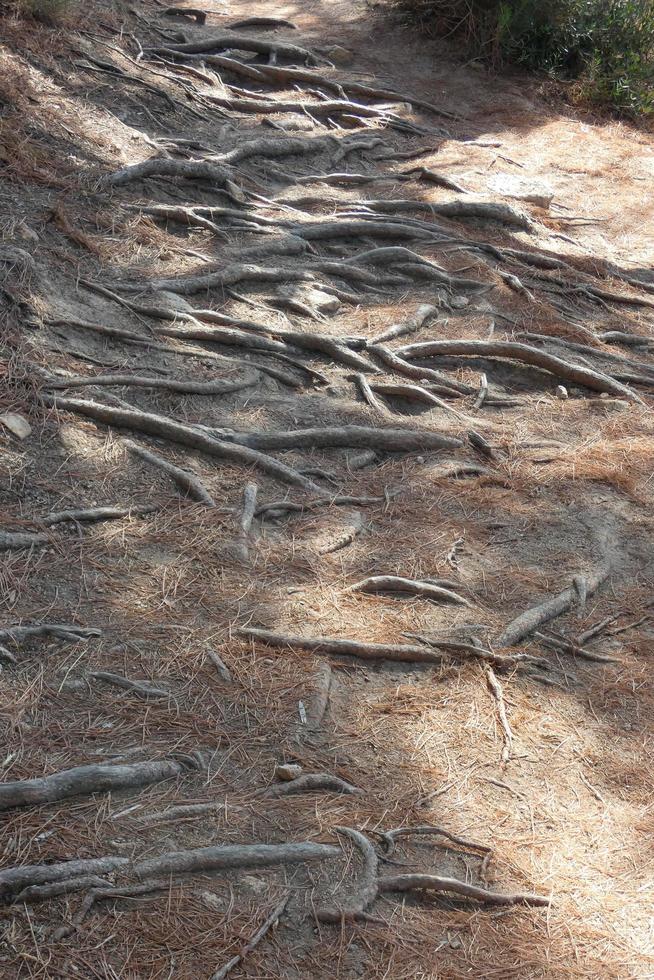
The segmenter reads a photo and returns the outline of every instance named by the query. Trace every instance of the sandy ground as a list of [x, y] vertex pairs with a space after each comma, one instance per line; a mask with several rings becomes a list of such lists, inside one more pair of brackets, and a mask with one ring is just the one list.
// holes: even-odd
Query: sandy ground
[[[224, 5], [206, 0], [207, 23], [165, 16], [159, 4], [94, 3], [55, 28], [6, 14], [0, 18], [0, 310], [2, 321], [0, 411], [21, 416], [32, 430], [23, 438], [0, 426], [3, 518], [2, 555], [3, 626], [60, 624], [99, 631], [91, 636], [4, 634], [0, 663], [0, 808], [7, 786], [81, 766], [171, 761], [169, 778], [147, 785], [6, 805], [0, 839], [0, 976], [4, 978], [209, 978], [239, 952], [283, 899], [279, 920], [231, 971], [234, 978], [642, 978], [654, 976], [652, 932], [652, 462], [654, 141], [622, 123], [593, 120], [544, 99], [537, 79], [495, 77], [392, 21], [385, 8], [341, 3]], [[6, 885], [8, 869], [109, 856], [126, 858], [125, 867], [102, 875], [101, 888], [133, 887], [139, 861], [221, 844], [335, 844], [324, 860], [157, 876], [157, 891], [130, 897], [102, 893], [83, 916], [91, 883], [40, 901]], [[251, 16], [284, 18], [298, 27], [244, 26], [241, 35], [301, 45], [317, 56], [318, 66], [280, 50], [275, 63], [324, 77], [263, 82], [205, 58], [157, 60], [150, 48], [209, 37]], [[602, 377], [594, 387], [510, 358], [452, 353], [416, 360], [425, 376], [411, 378], [377, 361], [365, 346], [423, 305], [437, 308], [420, 329], [386, 342], [393, 351], [423, 341], [519, 341]], [[144, 160], [219, 157], [257, 138], [321, 140], [317, 153], [251, 157], [233, 165], [227, 185], [160, 175], [111, 187], [106, 176]], [[308, 638], [333, 637], [367, 643], [408, 644], [407, 632], [450, 644], [439, 662], [401, 663], [267, 644], [238, 632], [251, 627]], [[551, 904], [498, 905], [446, 891], [369, 892], [374, 879], [415, 872], [448, 877], [501, 894], [532, 893]], [[266, 455], [250, 464], [162, 438], [161, 416], [227, 445], [252, 438]], [[467, 604], [352, 589], [379, 574], [440, 582]], [[521, 612], [571, 588], [570, 610], [511, 646], [501, 633]], [[344, 780], [357, 794], [322, 787], [277, 797], [282, 762]], [[166, 474], [129, 448], [128, 439], [197, 476], [215, 506], [191, 500]], [[367, 219], [371, 230], [314, 240], [301, 251], [279, 251], [317, 222], [342, 222]], [[356, 366], [315, 350], [316, 334], [359, 356], [380, 402], [366, 402]], [[440, 212], [450, 202], [508, 204], [512, 223]], [[214, 208], [209, 227], [191, 226], [143, 211], [154, 206]], [[69, 398], [142, 414], [116, 425], [89, 416]], [[116, 519], [47, 521], [50, 514], [103, 506], [124, 509]], [[401, 837], [391, 857], [380, 833], [423, 826], [441, 828], [465, 843], [438, 834]], [[225, 99], [306, 103], [294, 112], [249, 112]], [[329, 427], [342, 434], [327, 448], [282, 433]], [[388, 394], [390, 384], [418, 385], [443, 403]], [[411, 249], [384, 262], [378, 252], [339, 268], [327, 266], [385, 246]], [[255, 484], [259, 510], [243, 532], [244, 491]], [[231, 48], [227, 55], [263, 72], [269, 57]], [[394, 451], [368, 452], [386, 429], [401, 429]], [[292, 468], [304, 486], [290, 485], [267, 469], [271, 459]], [[309, 180], [338, 172], [376, 178], [360, 184]], [[225, 385], [203, 393], [165, 388], [169, 381]], [[347, 89], [352, 82], [391, 90], [386, 100]], [[348, 97], [358, 105], [320, 114], [321, 101]], [[212, 283], [185, 294], [187, 277], [212, 274]], [[219, 336], [227, 317], [240, 322], [241, 339]], [[395, 223], [395, 234], [379, 239], [375, 213]], [[342, 828], [359, 831], [377, 850], [365, 852]], [[454, 180], [466, 193], [441, 185], [414, 167]], [[117, 685], [116, 678], [154, 685], [160, 694]], [[552, 195], [549, 205], [510, 197], [527, 192]], [[227, 274], [240, 262], [257, 268], [234, 282]], [[225, 315], [188, 320], [188, 305]], [[593, 595], [586, 585], [601, 567], [608, 575]], [[340, 923], [319, 922], [325, 907], [343, 914]], [[347, 914], [365, 904], [369, 922]], [[593, 639], [582, 634], [611, 616]], [[441, 112], [407, 104], [412, 96]], [[454, 443], [433, 448], [438, 433]]]

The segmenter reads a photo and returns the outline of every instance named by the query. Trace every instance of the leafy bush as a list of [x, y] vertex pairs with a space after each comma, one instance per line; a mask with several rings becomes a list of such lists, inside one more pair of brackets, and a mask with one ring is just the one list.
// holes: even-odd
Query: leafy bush
[[509, 61], [534, 69], [544, 70], [559, 78], [579, 79], [578, 88], [589, 102], [611, 106], [625, 114], [637, 115], [654, 113], [654, 0], [394, 0], [428, 31], [444, 36], [460, 36], [475, 54], [482, 55], [496, 65]]

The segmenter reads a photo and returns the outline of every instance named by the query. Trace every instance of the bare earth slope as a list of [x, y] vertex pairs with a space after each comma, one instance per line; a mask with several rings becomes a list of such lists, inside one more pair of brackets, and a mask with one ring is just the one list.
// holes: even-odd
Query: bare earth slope
[[518, 978], [640, 978], [654, 975], [652, 932], [652, 482], [654, 350], [653, 212], [654, 142], [625, 126], [575, 118], [541, 102], [530, 79], [495, 80], [360, 3], [203, 5], [198, 15], [152, 3], [95, 3], [56, 27], [0, 14], [0, 221], [2, 593], [0, 632], [0, 976], [10, 978]]

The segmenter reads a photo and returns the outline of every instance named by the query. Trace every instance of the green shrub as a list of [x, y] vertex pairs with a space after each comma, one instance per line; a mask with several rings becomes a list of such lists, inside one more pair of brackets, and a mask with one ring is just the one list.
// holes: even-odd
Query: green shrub
[[496, 66], [508, 61], [545, 71], [556, 77], [580, 80], [577, 87], [591, 103], [611, 106], [624, 114], [637, 115], [654, 113], [654, 0], [395, 0], [399, 5], [428, 30], [439, 35], [459, 36], [475, 54], [484, 56]]

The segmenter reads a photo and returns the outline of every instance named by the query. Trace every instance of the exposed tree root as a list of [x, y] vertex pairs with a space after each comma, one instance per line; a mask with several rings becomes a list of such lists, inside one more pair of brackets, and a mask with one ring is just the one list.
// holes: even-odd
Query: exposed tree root
[[[304, 281], [311, 281], [312, 277], [307, 271], [295, 269], [267, 268], [252, 264], [239, 264], [224, 267], [223, 269], [201, 275], [154, 280], [149, 283], [151, 289], [162, 290], [182, 295], [189, 295], [214, 289], [224, 289], [246, 281], [273, 283], [282, 283]], [[129, 292], [140, 292], [143, 288], [142, 283], [120, 283], [121, 290]]]
[[[59, 398], [49, 401], [57, 408], [68, 410], [106, 424], [131, 429], [162, 438], [196, 449], [212, 456], [255, 466], [280, 480], [320, 493], [320, 488], [295, 470], [275, 460], [271, 457], [242, 445], [238, 445], [213, 438], [200, 430], [183, 424], [163, 416], [101, 404], [96, 402], [67, 398]], [[49, 396], [42, 396], [47, 403]]]
[[99, 680], [114, 686], [131, 692], [141, 697], [148, 698], [160, 698], [171, 699], [171, 692], [162, 688], [158, 688], [146, 682], [142, 681], [133, 680], [122, 675], [104, 671], [91, 671], [88, 675], [91, 679]]
[[384, 404], [378, 399], [373, 390], [365, 375], [361, 373], [358, 373], [354, 376], [356, 384], [359, 389], [364, 400], [368, 405], [384, 417], [387, 417], [391, 414]]
[[124, 444], [127, 449], [151, 465], [165, 472], [184, 493], [192, 499], [211, 507], [216, 507], [214, 499], [209, 493], [200, 479], [197, 475], [172, 464], [160, 456], [129, 440], [125, 440]]
[[434, 237], [434, 231], [401, 222], [386, 221], [374, 222], [363, 219], [349, 219], [344, 217], [338, 220], [308, 223], [299, 225], [295, 224], [290, 225], [289, 229], [294, 235], [310, 241], [326, 240], [351, 237], [403, 239], [425, 239]]
[[156, 891], [169, 889], [170, 883], [166, 880], [154, 880], [137, 884], [121, 886], [111, 885], [105, 882], [101, 887], [93, 888], [88, 892], [80, 908], [76, 914], [71, 924], [62, 926], [55, 930], [53, 934], [54, 941], [59, 941], [71, 935], [78, 930], [97, 902], [104, 900], [108, 900], [120, 898], [139, 897]]
[[528, 893], [515, 893], [503, 894], [495, 892], [451, 878], [425, 874], [407, 874], [395, 876], [381, 877], [379, 883], [379, 892], [421, 890], [451, 893], [475, 900], [487, 904], [502, 906], [510, 906], [520, 904], [539, 906], [547, 906], [551, 904], [551, 899], [547, 897]]
[[44, 777], [0, 784], [0, 811], [30, 805], [39, 805], [81, 795], [136, 788], [178, 777], [183, 771], [182, 763], [173, 760], [159, 760], [125, 765], [86, 765], [63, 771]]
[[354, 920], [365, 914], [366, 910], [377, 898], [378, 890], [378, 859], [376, 851], [369, 839], [355, 829], [344, 827], [336, 827], [335, 831], [349, 838], [362, 856], [362, 866], [355, 884], [354, 894], [346, 895], [343, 907], [324, 907], [316, 910], [316, 917], [320, 922], [335, 923]]
[[407, 320], [403, 323], [393, 325], [372, 339], [370, 343], [375, 345], [380, 344], [397, 337], [416, 332], [422, 328], [428, 319], [439, 312], [436, 306], [425, 304], [419, 306], [415, 313]]
[[52, 544], [52, 538], [48, 533], [30, 532], [8, 532], [0, 531], [0, 551], [23, 550], [35, 547], [43, 547]]
[[[542, 603], [525, 611], [507, 625], [497, 639], [497, 646], [504, 647], [514, 646], [545, 623], [563, 614], [573, 607], [578, 600], [578, 592], [573, 586]], [[604, 565], [585, 577], [587, 595], [592, 595], [604, 582], [609, 577], [611, 569], [609, 565]]]
[[359, 795], [364, 791], [329, 773], [307, 773], [287, 782], [278, 783], [265, 790], [261, 795], [267, 798], [276, 798], [308, 792], [323, 791], [352, 795]]
[[100, 521], [120, 519], [126, 517], [147, 515], [156, 512], [159, 508], [155, 505], [136, 505], [128, 508], [112, 507], [100, 507], [52, 513], [40, 519], [40, 523], [50, 526], [65, 522], [84, 523], [91, 523]]
[[425, 167], [415, 167], [403, 172], [402, 176], [421, 180], [460, 193], [466, 193], [466, 189], [444, 174], [439, 173]]
[[179, 7], [174, 6], [167, 8], [161, 12], [163, 16], [186, 18], [194, 19], [198, 25], [202, 26], [206, 23], [207, 13], [203, 10], [195, 8]]
[[254, 519], [257, 507], [258, 484], [254, 483], [248, 483], [245, 487], [243, 495], [243, 506], [239, 524], [239, 539], [237, 543], [237, 552], [242, 561], [247, 561], [249, 557], [249, 540], [252, 523]]
[[442, 449], [461, 448], [462, 443], [459, 439], [431, 431], [393, 428], [383, 429], [353, 425], [346, 425], [337, 427], [311, 428], [288, 431], [275, 431], [259, 433], [236, 434], [232, 437], [238, 445], [262, 450], [315, 448], [368, 448], [381, 451], [398, 452], [424, 451]]
[[211, 395], [220, 395], [229, 394], [254, 385], [258, 382], [258, 375], [254, 374], [248, 379], [234, 382], [216, 381], [207, 382], [187, 381], [166, 378], [131, 375], [122, 375], [76, 376], [58, 379], [51, 379], [47, 382], [49, 388], [63, 389], [84, 386], [131, 386], [163, 389], [188, 394]]
[[504, 744], [501, 757], [502, 761], [505, 765], [509, 762], [511, 756], [513, 737], [507, 715], [502, 686], [490, 665], [486, 669], [487, 684], [497, 703], [500, 722], [504, 735]]
[[381, 832], [380, 836], [385, 848], [385, 857], [391, 857], [395, 850], [395, 842], [402, 837], [415, 836], [442, 836], [447, 840], [467, 850], [478, 851], [489, 855], [492, 851], [491, 847], [458, 836], [440, 827], [430, 825], [428, 826], [420, 826], [400, 828], [385, 832]]
[[106, 881], [96, 875], [88, 875], [41, 885], [29, 885], [14, 897], [14, 903], [26, 903], [42, 901], [61, 896], [81, 891], [85, 891], [90, 888], [106, 886]]
[[150, 49], [153, 53], [166, 55], [208, 53], [230, 50], [241, 51], [250, 51], [261, 54], [274, 55], [317, 66], [318, 60], [309, 50], [290, 43], [276, 40], [270, 40], [228, 32], [221, 32], [211, 37], [196, 41], [169, 45], [164, 47]]
[[442, 340], [415, 344], [400, 349], [399, 354], [408, 360], [451, 355], [499, 357], [510, 359], [541, 368], [556, 376], [597, 391], [627, 397], [631, 400], [643, 403], [641, 398], [629, 388], [606, 375], [575, 364], [570, 363], [536, 348], [525, 344], [501, 341], [455, 340], [457, 341]]
[[[105, 178], [105, 183], [111, 187], [123, 186], [131, 182], [151, 177], [171, 177], [196, 181], [200, 180], [215, 184], [229, 191], [227, 184], [230, 183], [231, 171], [213, 162], [201, 160], [176, 160], [169, 158], [154, 158], [129, 166], [113, 173]], [[240, 193], [237, 200], [242, 201]]]
[[210, 980], [224, 980], [234, 968], [242, 962], [250, 952], [254, 950], [259, 943], [265, 936], [276, 924], [285, 910], [290, 897], [290, 892], [282, 901], [278, 903], [263, 923], [237, 954], [211, 976]]
[[477, 659], [501, 668], [514, 668], [518, 665], [522, 664], [534, 666], [547, 670], [551, 667], [547, 660], [520, 653], [510, 655], [497, 653], [493, 650], [486, 649], [477, 641], [467, 642], [455, 639], [437, 638], [408, 632], [403, 635], [410, 639], [415, 639], [422, 643], [435, 649], [444, 650], [448, 652], [457, 659]]
[[133, 872], [137, 877], [144, 878], [169, 876], [173, 874], [192, 873], [241, 868], [269, 867], [273, 866], [325, 860], [339, 856], [339, 849], [330, 845], [303, 842], [299, 843], [226, 845], [204, 847], [187, 850], [168, 852], [138, 863], [133, 868]]
[[274, 647], [288, 647], [307, 650], [324, 655], [350, 656], [368, 660], [386, 660], [400, 662], [410, 662], [440, 665], [443, 659], [425, 646], [369, 643], [330, 637], [311, 638], [277, 633], [267, 630], [248, 627], [237, 630], [241, 635]]
[[[460, 421], [469, 424], [480, 424], [477, 420], [460, 412], [453, 408], [435, 394], [423, 387], [415, 385], [382, 383], [374, 381], [370, 383], [371, 390], [387, 397], [395, 397], [425, 404], [432, 408], [439, 408], [452, 415]], [[442, 392], [449, 395], [450, 390], [440, 385]], [[480, 423], [489, 425], [492, 423]]]
[[392, 593], [400, 593], [441, 602], [449, 602], [459, 605], [463, 605], [471, 608], [472, 604], [464, 597], [451, 590], [439, 587], [426, 581], [415, 580], [389, 575], [367, 577], [351, 587], [352, 591], [357, 591], [371, 593], [387, 592]]
[[105, 857], [66, 861], [65, 862], [35, 865], [25, 865], [0, 871], [0, 900], [5, 901], [15, 900], [15, 896], [25, 889], [46, 884], [57, 883], [73, 880], [90, 875], [101, 875], [123, 870], [129, 867], [129, 858], [118, 856]]
[[409, 363], [395, 352], [379, 344], [372, 344], [366, 349], [375, 356], [385, 365], [397, 372], [413, 379], [433, 381], [440, 385], [450, 389], [456, 395], [474, 394], [476, 390], [472, 387], [431, 368], [419, 367]]
[[528, 216], [507, 204], [457, 200], [441, 203], [412, 200], [382, 200], [362, 200], [360, 204], [378, 213], [391, 214], [413, 212], [429, 213], [452, 219], [481, 219], [511, 226], [527, 231], [534, 231], [534, 224]]
[[234, 30], [251, 27], [278, 28], [297, 29], [297, 25], [287, 20], [271, 17], [252, 16], [239, 21], [234, 22], [228, 25], [229, 30]]
[[103, 632], [99, 629], [79, 627], [71, 624], [57, 624], [45, 623], [43, 624], [0, 628], [0, 640], [11, 641], [18, 643], [33, 637], [50, 637], [68, 642], [76, 643], [100, 636]]

